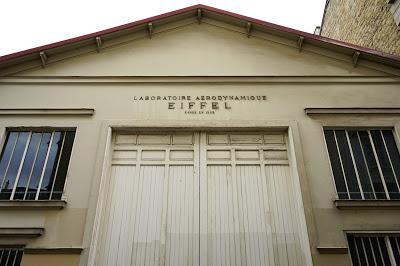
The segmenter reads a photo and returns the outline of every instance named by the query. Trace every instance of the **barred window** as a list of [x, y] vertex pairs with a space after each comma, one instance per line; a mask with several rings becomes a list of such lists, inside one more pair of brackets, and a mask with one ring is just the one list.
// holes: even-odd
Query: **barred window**
[[23, 250], [20, 248], [0, 248], [0, 265], [9, 266], [18, 266], [20, 265], [23, 253]]
[[75, 131], [63, 131], [54, 130], [50, 131], [8, 131], [3, 147], [0, 159], [0, 199], [5, 200], [60, 200], [62, 195], [72, 148], [75, 135]]
[[336, 187], [339, 199], [400, 199], [400, 157], [393, 130], [334, 130], [326, 129], [324, 132]]
[[392, 266], [400, 265], [400, 237], [393, 235], [374, 235], [367, 236], [347, 235], [351, 259], [354, 266], [371, 265], [382, 265], [387, 266], [394, 265]]

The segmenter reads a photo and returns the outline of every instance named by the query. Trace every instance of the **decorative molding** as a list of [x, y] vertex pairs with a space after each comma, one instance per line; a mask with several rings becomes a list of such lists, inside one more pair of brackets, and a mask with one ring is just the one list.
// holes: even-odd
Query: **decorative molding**
[[366, 235], [382, 235], [382, 236], [390, 234], [400, 234], [400, 231], [398, 230], [344, 230], [345, 233], [348, 234], [361, 236]]
[[103, 42], [101, 37], [99, 36], [95, 38], [96, 42], [97, 52], [100, 52], [101, 47], [102, 49]]
[[1, 109], [0, 110], [0, 115], [84, 115], [91, 116], [95, 113], [93, 108], [6, 108], [8, 109], [3, 108]]
[[345, 247], [331, 246], [318, 246], [317, 249], [321, 254], [347, 254], [348, 252], [348, 248], [344, 246]]
[[44, 228], [2, 228], [4, 227], [0, 228], [0, 238], [35, 238], [41, 236], [44, 232]]
[[400, 77], [392, 77], [382, 76], [375, 77], [333, 76], [248, 76], [178, 76], [174, 77], [170, 76], [106, 76], [102, 77], [96, 76], [84, 76], [80, 77], [66, 76], [57, 76], [53, 77], [49, 76], [15, 76], [13, 77], [0, 77], [0, 85], [28, 85], [32, 84], [36, 85], [47, 84], [93, 84], [104, 83], [109, 84], [122, 83], [126, 84], [149, 83], [201, 83], [205, 84], [210, 83], [261, 83], [265, 84], [278, 83], [296, 83], [319, 84], [330, 83], [351, 84], [355, 83], [368, 84], [400, 84]]
[[45, 52], [43, 51], [39, 53], [39, 54], [41, 61], [42, 68], [44, 68], [46, 66], [48, 58]]
[[150, 39], [152, 38], [153, 30], [153, 23], [151, 22], [147, 24], [147, 27], [148, 35]]
[[304, 37], [303, 36], [299, 36], [297, 43], [298, 49], [299, 47], [299, 52], [301, 52], [303, 48], [304, 41]]
[[40, 209], [47, 210], [53, 210], [62, 209], [66, 207], [67, 203], [65, 200], [11, 200], [0, 200], [0, 209], [4, 211], [4, 210], [27, 209], [32, 209], [36, 210]]
[[356, 67], [358, 63], [358, 61], [360, 57], [360, 53], [359, 51], [355, 51], [353, 54], [352, 58], [353, 62], [353, 66]]
[[252, 29], [252, 23], [248, 22], [246, 24], [246, 29], [247, 37], [250, 38]]
[[319, 115], [342, 114], [397, 114], [395, 115], [400, 114], [400, 108], [399, 108], [393, 107], [395, 108], [305, 108], [305, 113], [308, 115], [318, 114]]
[[198, 24], [201, 24], [202, 16], [202, 11], [199, 7], [199, 9], [197, 9], [197, 18]]
[[400, 209], [400, 200], [348, 200], [336, 199], [334, 202], [335, 206], [339, 209], [343, 210], [366, 209], [374, 210], [391, 209], [396, 209], [396, 210]]
[[24, 254], [81, 254], [83, 250], [83, 248], [81, 247], [58, 247], [56, 248], [24, 248]]

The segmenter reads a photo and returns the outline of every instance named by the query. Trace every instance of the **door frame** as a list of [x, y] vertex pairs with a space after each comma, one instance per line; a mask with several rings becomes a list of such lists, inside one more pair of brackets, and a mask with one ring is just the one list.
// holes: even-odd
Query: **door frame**
[[[94, 178], [92, 183], [91, 198], [88, 211], [83, 242], [83, 246], [86, 247], [82, 253], [80, 261], [80, 265], [95, 266], [95, 260], [100, 227], [103, 215], [103, 208], [107, 192], [107, 182], [109, 178], [111, 169], [112, 139], [114, 132], [129, 131], [143, 131], [147, 132], [176, 131], [206, 132], [221, 131], [232, 132], [239, 131], [243, 132], [247, 131], [251, 132], [286, 131], [288, 138], [288, 144], [287, 144], [289, 163], [295, 182], [295, 191], [299, 206], [298, 206], [300, 221], [301, 246], [305, 253], [306, 265], [313, 265], [311, 251], [313, 244], [317, 243], [317, 236], [308, 183], [306, 175], [304, 160], [301, 144], [299, 129], [297, 121], [271, 121], [267, 120], [255, 121], [231, 121], [227, 120], [219, 121], [178, 121], [174, 120], [170, 121], [159, 121], [157, 122], [145, 120], [111, 120], [102, 122], [101, 130], [101, 134], [96, 161], [95, 175], [101, 178]], [[207, 237], [200, 228], [200, 256], [207, 256], [206, 248], [201, 248], [202, 244], [207, 242]], [[201, 265], [206, 265], [204, 260], [200, 260]]]

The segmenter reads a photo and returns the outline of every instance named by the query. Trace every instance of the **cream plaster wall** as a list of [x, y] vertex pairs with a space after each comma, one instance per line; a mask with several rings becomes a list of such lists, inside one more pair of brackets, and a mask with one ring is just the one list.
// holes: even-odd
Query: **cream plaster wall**
[[[66, 60], [62, 64], [58, 63], [50, 64], [44, 69], [19, 73], [16, 75], [49, 76], [154, 76], [265, 76], [296, 76], [341, 75], [346, 76], [381, 75], [385, 74], [360, 66], [355, 69], [351, 63], [351, 55], [347, 58], [318, 49], [312, 48], [308, 49], [306, 43], [301, 54], [293, 41], [293, 43], [285, 41], [285, 45], [266, 40], [282, 41], [267, 35], [259, 34], [255, 37], [248, 38], [244, 35], [230, 30], [204, 23], [191, 25], [155, 35], [150, 39], [146, 37], [121, 45], [101, 50], [100, 54], [94, 53]], [[316, 53], [324, 53], [329, 56], [321, 56]]]
[[[336, 195], [323, 137], [322, 125], [393, 126], [400, 123], [400, 116], [356, 116], [312, 117], [306, 115], [303, 108], [318, 107], [400, 107], [399, 79], [393, 76], [377, 82], [367, 77], [387, 75], [362, 66], [354, 68], [352, 64], [304, 51], [300, 53], [295, 48], [244, 36], [203, 24], [189, 29], [172, 32], [110, 50], [73, 59], [24, 74], [37, 77], [33, 81], [0, 79], [0, 108], [95, 108], [94, 116], [23, 116], [0, 115], [0, 133], [7, 127], [20, 126], [61, 126], [78, 127], [66, 187], [68, 206], [63, 210], [27, 211], [8, 210], [0, 212], [0, 227], [13, 226], [45, 227], [44, 236], [26, 242], [28, 247], [81, 247], [85, 249], [81, 259], [81, 265], [86, 265], [96, 207], [108, 125], [122, 125], [134, 127], [139, 123], [155, 126], [177, 126], [190, 125], [200, 129], [206, 127], [237, 125], [255, 127], [280, 121], [295, 121], [298, 125], [305, 172], [302, 188], [312, 252], [315, 265], [345, 265], [350, 263], [347, 254], [323, 255], [318, 253], [316, 246], [346, 246], [343, 230], [400, 230], [398, 211], [348, 211], [338, 210], [332, 202]], [[260, 102], [229, 102], [232, 109], [219, 109], [212, 115], [189, 115], [180, 110], [169, 110], [167, 102], [133, 101], [134, 97], [144, 95], [186, 95], [266, 95], [267, 101]], [[144, 75], [181, 76], [191, 75], [282, 76], [282, 82], [240, 78], [235, 81], [217, 82], [210, 77], [200, 81], [190, 77], [161, 82], [152, 77], [144, 78], [144, 82], [126, 82], [117, 77], [104, 77], [102, 82], [94, 81], [86, 83], [79, 77], [69, 77], [57, 82], [57, 76], [140, 76]], [[45, 255], [27, 255], [24, 261], [47, 260]], [[357, 80], [344, 81], [336, 76], [360, 76]], [[287, 76], [311, 77], [307, 82]], [[332, 76], [322, 80], [310, 76]]]
[[25, 254], [22, 259], [21, 266], [55, 266], [53, 265], [62, 266], [78, 266], [79, 264], [79, 255], [55, 255], [29, 254]]
[[[398, 211], [340, 211], [335, 208], [332, 201], [336, 196], [324, 143], [320, 119], [313, 119], [305, 115], [304, 107], [378, 107], [399, 106], [400, 98], [397, 84], [259, 84], [243, 83], [218, 85], [202, 84], [173, 84], [156, 85], [152, 84], [80, 85], [73, 86], [55, 85], [30, 85], [29, 89], [21, 85], [9, 85], [1, 87], [0, 107], [63, 107], [67, 106], [96, 108], [95, 115], [91, 118], [53, 117], [1, 117], [1, 126], [50, 126], [70, 124], [78, 128], [66, 191], [68, 198], [68, 206], [65, 210], [57, 211], [25, 212], [13, 211], [1, 212], [0, 225], [43, 226], [47, 229], [45, 235], [29, 243], [30, 247], [71, 246], [82, 246], [87, 247], [90, 243], [82, 241], [85, 224], [86, 209], [90, 206], [89, 214], [93, 216], [98, 187], [91, 187], [99, 178], [94, 169], [101, 164], [95, 162], [102, 154], [103, 140], [99, 136], [106, 134], [100, 124], [127, 121], [126, 125], [135, 126], [134, 120], [147, 121], [155, 125], [168, 125], [169, 121], [174, 121], [173, 125], [189, 121], [201, 120], [203, 125], [212, 126], [227, 121], [244, 121], [252, 126], [257, 126], [266, 121], [298, 121], [306, 171], [317, 235], [310, 237], [314, 248], [318, 245], [327, 246], [346, 246], [343, 230], [400, 230], [400, 226], [397, 222], [400, 218]], [[144, 95], [267, 95], [268, 101], [259, 103], [230, 102], [232, 110], [217, 110], [214, 115], [185, 115], [181, 110], [168, 110], [167, 103], [133, 102], [133, 96]], [[394, 125], [400, 122], [400, 117], [369, 117], [354, 118], [365, 126]], [[333, 257], [319, 254], [313, 249], [314, 259], [322, 262], [315, 265], [325, 265], [324, 258]], [[343, 124], [349, 124], [349, 117], [343, 117]], [[91, 234], [89, 225], [85, 234]], [[340, 123], [340, 118], [336, 118], [336, 123]], [[93, 217], [88, 217], [88, 221], [92, 221]]]

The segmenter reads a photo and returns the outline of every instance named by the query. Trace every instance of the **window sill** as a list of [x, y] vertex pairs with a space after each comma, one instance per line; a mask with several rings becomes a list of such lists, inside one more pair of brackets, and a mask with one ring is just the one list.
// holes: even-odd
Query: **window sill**
[[348, 248], [346, 247], [327, 246], [326, 246], [318, 246], [317, 249], [318, 250], [320, 254], [347, 254], [348, 252]]
[[0, 238], [35, 238], [41, 236], [44, 232], [44, 228], [0, 228]]
[[36, 210], [38, 209], [49, 210], [53, 210], [62, 209], [67, 206], [67, 202], [64, 200], [0, 200], [0, 209], [4, 210], [5, 209], [24, 209], [24, 210], [28, 209], [32, 209]]
[[81, 247], [67, 247], [39, 248], [26, 248], [25, 246], [24, 251], [24, 253], [27, 254], [81, 254], [83, 250], [83, 248]]
[[400, 200], [346, 200], [336, 199], [335, 201], [334, 199], [335, 206], [339, 209], [344, 209], [342, 210], [351, 209], [400, 209]]

